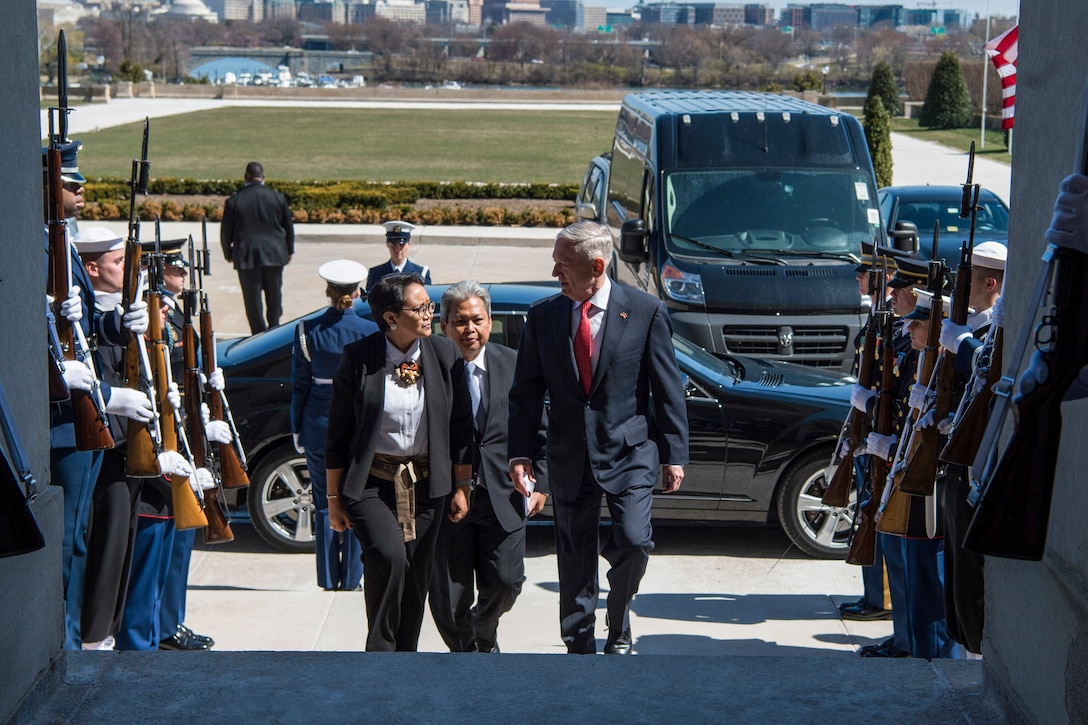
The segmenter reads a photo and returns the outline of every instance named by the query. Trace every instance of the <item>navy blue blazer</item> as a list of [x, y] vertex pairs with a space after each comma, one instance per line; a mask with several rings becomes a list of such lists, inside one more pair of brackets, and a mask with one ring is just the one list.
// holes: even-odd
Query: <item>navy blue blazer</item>
[[635, 486], [653, 486], [658, 482], [660, 464], [685, 465], [688, 461], [688, 431], [683, 384], [672, 343], [671, 322], [664, 304], [647, 294], [613, 283], [596, 370], [588, 399], [579, 382], [573, 348], [570, 299], [558, 294], [532, 306], [520, 343], [514, 382], [509, 397], [509, 458], [531, 458], [546, 394], [550, 401], [547, 441], [548, 476], [552, 495], [572, 501], [580, 488], [587, 456], [596, 482], [609, 493], [618, 493]]
[[[384, 277], [395, 273], [392, 261], [388, 261], [383, 264], [377, 266], [370, 269], [366, 284], [366, 290], [368, 291], [372, 289], [374, 285]], [[416, 264], [410, 260], [406, 260], [404, 269], [402, 273], [407, 274], [411, 274], [416, 273], [423, 277], [425, 285], [432, 285], [429, 267]]]

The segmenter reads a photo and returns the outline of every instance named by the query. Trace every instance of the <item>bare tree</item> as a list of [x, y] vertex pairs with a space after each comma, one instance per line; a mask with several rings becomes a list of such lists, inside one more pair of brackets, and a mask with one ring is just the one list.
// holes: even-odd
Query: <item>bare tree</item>
[[361, 26], [368, 48], [376, 57], [381, 59], [383, 78], [391, 77], [393, 70], [393, 57], [404, 49], [406, 33], [404, 27], [397, 23], [381, 17], [372, 17]]
[[772, 73], [776, 73], [781, 65], [795, 54], [793, 42], [790, 36], [777, 29], [769, 28], [756, 31], [748, 41], [748, 45], [758, 57], [769, 65]]

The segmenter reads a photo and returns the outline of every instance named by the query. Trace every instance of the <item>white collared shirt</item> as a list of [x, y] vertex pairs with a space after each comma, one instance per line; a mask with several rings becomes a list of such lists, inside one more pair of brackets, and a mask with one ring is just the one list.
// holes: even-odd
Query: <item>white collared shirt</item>
[[424, 388], [422, 377], [413, 385], [404, 385], [397, 376], [396, 369], [402, 362], [411, 361], [420, 364], [421, 355], [419, 339], [415, 340], [407, 352], [401, 352], [387, 338], [386, 345], [384, 414], [381, 419], [375, 452], [398, 456], [413, 456], [428, 453], [428, 429], [426, 416]]
[[[601, 336], [603, 329], [605, 316], [604, 312], [607, 310], [611, 291], [611, 282], [605, 274], [603, 286], [589, 299], [590, 305], [587, 314], [589, 319], [591, 338], [591, 368], [595, 372], [599, 356], [601, 344]], [[582, 302], [572, 301], [571, 322], [572, 338], [580, 323], [580, 309]]]

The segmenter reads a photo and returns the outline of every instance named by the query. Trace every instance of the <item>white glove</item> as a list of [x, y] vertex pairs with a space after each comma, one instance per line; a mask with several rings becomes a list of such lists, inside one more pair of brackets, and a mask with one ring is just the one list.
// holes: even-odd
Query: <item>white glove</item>
[[920, 411], [924, 409], [927, 396], [927, 387], [919, 383], [911, 385], [909, 397], [909, 408]]
[[110, 399], [105, 408], [106, 412], [146, 423], [154, 420], [155, 413], [150, 400], [147, 395], [140, 391], [122, 387], [113, 387]]
[[987, 376], [979, 375], [974, 378], [971, 394], [973, 396], [977, 396], [983, 392], [986, 388], [988, 383]]
[[64, 360], [64, 367], [63, 378], [69, 390], [77, 390], [90, 391], [93, 387], [95, 377], [93, 371], [85, 364], [77, 360]]
[[226, 422], [222, 421], [211, 420], [209, 406], [205, 403], [201, 403], [201, 416], [205, 431], [205, 435], [208, 441], [223, 444], [230, 444], [233, 439], [229, 426]]
[[868, 413], [866, 404], [869, 400], [877, 395], [876, 391], [871, 390], [855, 383], [852, 387], [850, 399], [851, 405], [862, 413]]
[[201, 372], [201, 383], [208, 385], [212, 390], [221, 391], [225, 388], [225, 381], [222, 369], [220, 367], [216, 367], [213, 371], [210, 376], [206, 376]]
[[300, 444], [299, 439], [299, 434], [293, 432], [292, 436], [293, 444], [296, 451], [300, 454], [305, 454], [305, 448]]
[[1029, 395], [1040, 385], [1046, 382], [1049, 376], [1049, 370], [1041, 352], [1037, 350], [1032, 353], [1028, 366], [1020, 376], [1019, 381], [1019, 395]]
[[1004, 327], [1005, 305], [1003, 294], [996, 299], [991, 311], [991, 323], [993, 326]]
[[[929, 428], [934, 425], [935, 415], [935, 410], [932, 409], [918, 419], [915, 425], [918, 430]], [[948, 435], [952, 427], [954, 419], [954, 415], [948, 415], [937, 424], [937, 430], [942, 435]]]
[[1047, 241], [1061, 247], [1066, 247], [1088, 254], [1088, 176], [1073, 174], [1062, 181], [1059, 186], [1059, 193], [1054, 204], [1054, 213], [1050, 226], [1043, 235]]
[[970, 327], [963, 325], [959, 325], [948, 319], [944, 319], [941, 325], [940, 344], [948, 351], [952, 353], [956, 353], [961, 343], [972, 335]]
[[190, 485], [194, 492], [198, 493], [215, 487], [216, 485], [214, 478], [211, 473], [207, 468], [200, 467], [196, 469], [195, 474], [189, 478]]
[[119, 304], [116, 309], [117, 314], [122, 316], [122, 325], [128, 330], [136, 335], [142, 335], [148, 330], [149, 320], [146, 301], [138, 300], [131, 305], [126, 313]]
[[882, 435], [874, 432], [869, 434], [865, 440], [864, 447], [867, 453], [882, 459], [888, 459], [898, 440], [897, 435]]
[[167, 400], [175, 411], [182, 411], [182, 401], [179, 389], [176, 383], [172, 382], [168, 385]]
[[170, 476], [176, 476], [185, 478], [192, 476], [193, 470], [188, 461], [179, 452], [167, 450], [157, 456], [158, 464], [163, 475]]
[[70, 322], [74, 323], [80, 321], [83, 316], [83, 307], [80, 295], [82, 289], [78, 286], [73, 286], [69, 291], [67, 299], [61, 305], [60, 310], [60, 314]]

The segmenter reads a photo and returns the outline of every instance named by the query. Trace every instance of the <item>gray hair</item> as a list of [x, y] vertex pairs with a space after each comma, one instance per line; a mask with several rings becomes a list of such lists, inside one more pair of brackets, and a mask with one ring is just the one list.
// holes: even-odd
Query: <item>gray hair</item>
[[606, 266], [611, 262], [613, 251], [613, 240], [609, 228], [599, 223], [588, 220], [581, 220], [566, 227], [559, 232], [557, 238], [569, 242], [576, 254], [584, 260], [590, 262], [597, 258], [603, 259]]
[[443, 321], [449, 322], [448, 317], [452, 311], [471, 298], [479, 298], [483, 303], [488, 317], [491, 318], [491, 300], [489, 292], [475, 280], [463, 280], [448, 287], [441, 297], [440, 304], [441, 317]]

